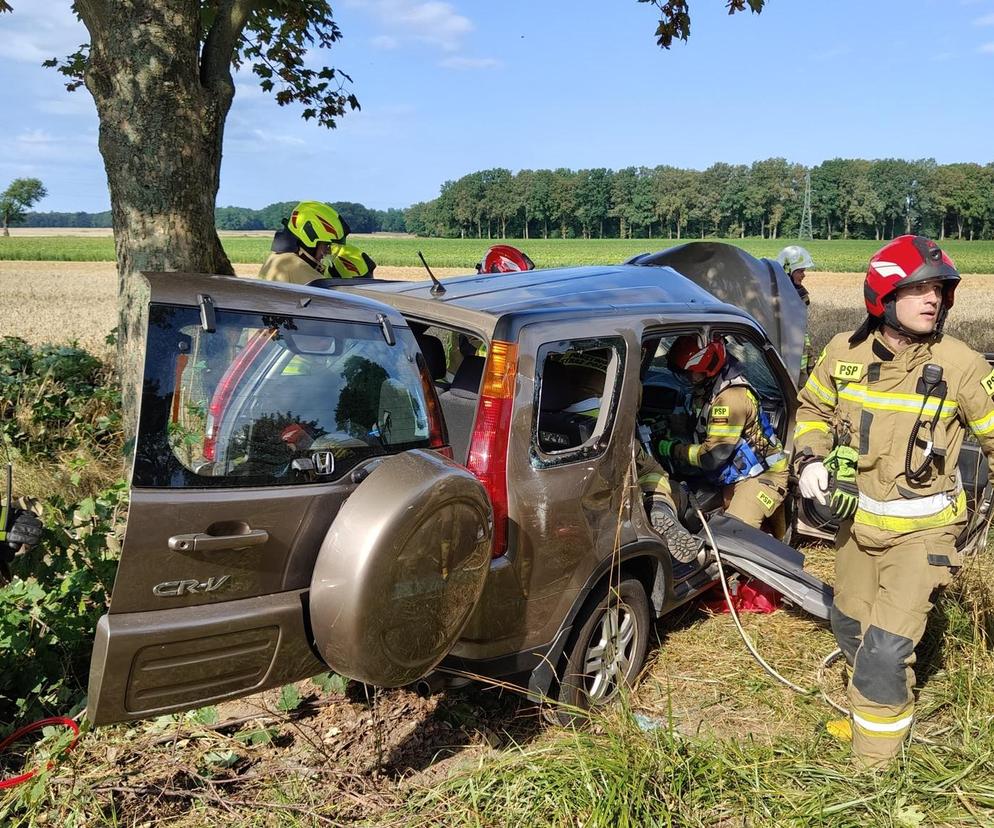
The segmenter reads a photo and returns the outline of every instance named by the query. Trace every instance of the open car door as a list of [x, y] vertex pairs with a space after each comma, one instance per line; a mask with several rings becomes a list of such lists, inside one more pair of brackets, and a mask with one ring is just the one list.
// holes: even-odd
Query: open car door
[[[333, 668], [380, 684], [413, 680], [447, 654], [475, 603], [486, 576], [492, 525], [490, 505], [481, 483], [447, 457], [445, 429], [421, 353], [402, 316], [380, 303], [331, 291], [243, 279], [170, 273], [147, 275], [150, 303], [128, 523], [109, 611], [98, 622], [91, 666], [87, 715], [96, 724], [154, 716], [248, 694]], [[312, 581], [320, 584], [320, 600], [312, 601]], [[327, 595], [337, 587], [352, 603]], [[335, 650], [338, 635], [349, 639]]]
[[787, 367], [795, 386], [798, 382], [807, 323], [807, 308], [781, 266], [774, 261], [756, 258], [735, 245], [712, 242], [693, 242], [654, 253], [641, 254], [628, 260], [626, 264], [670, 267], [709, 292], [719, 300], [745, 310], [762, 326]]

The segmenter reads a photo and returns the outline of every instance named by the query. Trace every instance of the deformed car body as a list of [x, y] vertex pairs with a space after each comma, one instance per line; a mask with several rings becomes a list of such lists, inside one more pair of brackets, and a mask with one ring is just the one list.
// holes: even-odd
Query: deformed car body
[[[648, 522], [637, 487], [633, 456], [636, 438], [650, 444], [657, 429], [686, 429], [685, 390], [666, 367], [666, 347], [689, 331], [724, 335], [745, 366], [783, 442], [790, 444], [805, 311], [778, 265], [717, 248], [705, 264], [683, 261], [686, 276], [657, 262], [459, 277], [444, 284], [330, 280], [303, 287], [191, 274], [149, 274], [149, 324], [128, 523], [111, 604], [97, 626], [87, 711], [94, 724], [155, 716], [249, 694], [328, 670], [382, 686], [406, 686], [437, 668], [487, 677], [524, 677], [531, 695], [579, 706], [605, 701], [642, 668], [653, 619], [694, 598], [716, 581], [713, 557], [678, 565]], [[826, 618], [831, 589], [802, 571], [803, 555], [763, 533], [721, 517], [709, 522], [727, 559], [744, 572], [762, 575], [805, 609]], [[735, 269], [752, 281], [733, 306], [715, 297], [722, 279], [735, 291]], [[707, 511], [716, 508], [715, 491], [693, 484]], [[577, 405], [597, 400], [596, 418], [576, 416]], [[755, 319], [778, 320], [772, 336]]]

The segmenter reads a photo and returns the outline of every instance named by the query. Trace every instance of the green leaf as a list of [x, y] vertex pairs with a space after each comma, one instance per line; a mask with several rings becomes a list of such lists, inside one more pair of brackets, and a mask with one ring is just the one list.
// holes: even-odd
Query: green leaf
[[284, 712], [288, 712], [296, 709], [300, 706], [301, 700], [300, 693], [295, 684], [288, 684], [282, 688], [277, 706], [278, 709]]
[[348, 679], [334, 672], [327, 672], [315, 676], [311, 680], [322, 692], [331, 693], [344, 694], [348, 683]]

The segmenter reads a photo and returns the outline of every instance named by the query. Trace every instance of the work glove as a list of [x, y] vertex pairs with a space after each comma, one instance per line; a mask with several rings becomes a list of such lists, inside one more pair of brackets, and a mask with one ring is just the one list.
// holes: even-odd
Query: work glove
[[694, 561], [703, 545], [703, 541], [689, 532], [678, 520], [672, 507], [663, 497], [653, 496], [650, 503], [649, 516], [650, 522], [653, 528], [666, 542], [669, 551], [673, 558], [682, 563], [688, 563]]
[[672, 439], [663, 439], [658, 442], [657, 447], [660, 459], [667, 461], [671, 461], [673, 456], [673, 451], [676, 446], [681, 444], [683, 441]]
[[859, 454], [855, 449], [849, 446], [844, 445], [835, 447], [825, 459], [825, 467], [834, 479], [830, 500], [833, 516], [838, 519], [845, 520], [852, 518], [855, 514], [858, 506], [858, 489], [856, 483], [857, 466]]
[[827, 505], [828, 501], [827, 496], [829, 485], [829, 473], [824, 463], [820, 461], [811, 461], [806, 464], [801, 471], [798, 481], [800, 494], [806, 498], [813, 499], [822, 505]]
[[43, 526], [41, 520], [33, 513], [15, 507], [12, 511], [13, 519], [7, 532], [0, 532], [0, 555], [9, 559], [23, 547], [32, 548], [40, 538]]

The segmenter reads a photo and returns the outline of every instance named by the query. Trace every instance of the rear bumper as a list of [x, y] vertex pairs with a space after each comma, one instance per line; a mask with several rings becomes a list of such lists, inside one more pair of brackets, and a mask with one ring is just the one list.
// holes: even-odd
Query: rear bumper
[[149, 717], [190, 709], [242, 696], [310, 676], [327, 669], [310, 647], [306, 589], [195, 607], [135, 613], [106, 614], [98, 622], [90, 668], [87, 716], [96, 725]]

